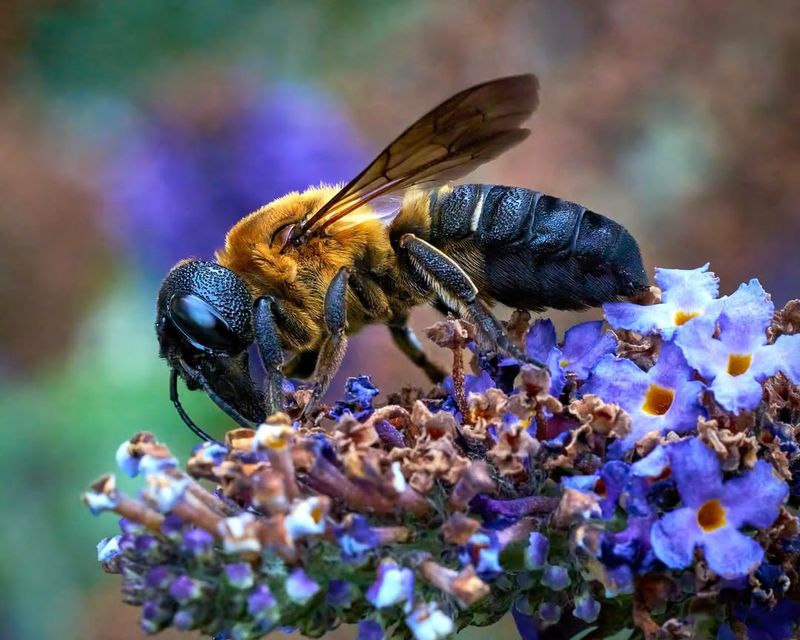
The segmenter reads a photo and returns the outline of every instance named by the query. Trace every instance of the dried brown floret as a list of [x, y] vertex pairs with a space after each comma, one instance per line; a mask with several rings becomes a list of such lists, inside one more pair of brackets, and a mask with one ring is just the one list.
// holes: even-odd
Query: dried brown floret
[[595, 433], [608, 437], [612, 436], [622, 440], [631, 433], [631, 416], [618, 405], [604, 402], [599, 396], [589, 394], [580, 399], [571, 402], [567, 410], [572, 414], [577, 417], [580, 422], [589, 426]]
[[500, 425], [508, 403], [508, 397], [502, 390], [491, 388], [483, 393], [471, 393], [468, 398], [469, 413], [471, 418], [469, 424], [463, 425], [461, 431], [468, 438], [480, 441], [485, 441], [487, 436], [487, 430], [491, 424]]
[[521, 346], [529, 328], [531, 317], [530, 311], [522, 309], [515, 309], [512, 313], [508, 321], [504, 323], [507, 333], [514, 343]]
[[618, 356], [629, 359], [643, 369], [648, 370], [653, 366], [659, 355], [663, 341], [659, 335], [643, 335], [629, 330], [621, 329], [615, 329], [614, 332], [618, 340], [617, 351]]
[[441, 528], [441, 534], [444, 541], [450, 544], [460, 545], [465, 545], [471, 536], [481, 528], [481, 523], [459, 511], [452, 514], [444, 523]]
[[800, 422], [800, 385], [794, 385], [784, 373], [780, 372], [764, 382], [764, 398], [766, 405], [766, 415], [771, 419], [792, 422]]
[[600, 506], [596, 497], [592, 495], [570, 488], [565, 488], [558, 507], [553, 517], [553, 523], [556, 527], [563, 528], [568, 528], [570, 525], [583, 522], [589, 519], [598, 517], [602, 514]]
[[502, 476], [517, 479], [524, 479], [528, 473], [529, 462], [539, 451], [540, 443], [527, 432], [527, 421], [518, 421], [512, 424], [504, 424], [497, 432], [497, 440], [493, 447], [487, 451], [487, 457], [497, 469]]
[[484, 460], [473, 460], [464, 470], [460, 477], [453, 488], [448, 503], [451, 508], [455, 510], [463, 510], [478, 493], [492, 493], [495, 489], [495, 484], [490, 475], [488, 466]]
[[773, 343], [780, 335], [791, 335], [800, 333], [800, 300], [797, 299], [789, 301], [781, 310], [776, 311], [771, 325], [767, 330], [768, 342]]
[[451, 349], [455, 349], [464, 348], [470, 342], [475, 340], [476, 334], [475, 326], [466, 321], [452, 317], [448, 317], [425, 330], [427, 337], [437, 345], [444, 348]]
[[757, 461], [758, 443], [755, 438], [743, 432], [735, 433], [726, 428], [720, 428], [717, 420], [706, 420], [699, 417], [697, 427], [699, 436], [720, 456], [723, 471], [735, 471], [740, 469], [752, 469]]

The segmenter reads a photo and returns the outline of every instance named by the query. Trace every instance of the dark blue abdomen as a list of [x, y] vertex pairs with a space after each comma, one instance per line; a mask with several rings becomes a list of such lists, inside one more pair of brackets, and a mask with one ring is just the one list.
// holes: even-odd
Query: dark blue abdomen
[[638, 246], [633, 238], [621, 225], [578, 204], [523, 188], [486, 185], [463, 185], [435, 198], [431, 205], [431, 242], [456, 260], [475, 282], [482, 294], [511, 307], [575, 309], [598, 305], [635, 294], [648, 286]]

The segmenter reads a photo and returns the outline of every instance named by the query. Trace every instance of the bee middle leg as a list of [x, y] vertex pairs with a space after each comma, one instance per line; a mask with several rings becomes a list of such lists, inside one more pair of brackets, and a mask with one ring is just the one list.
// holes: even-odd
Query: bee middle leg
[[416, 365], [423, 370], [431, 382], [436, 383], [441, 382], [447, 374], [443, 369], [429, 359], [415, 333], [408, 325], [408, 314], [402, 314], [391, 319], [388, 326], [393, 340], [400, 350]]
[[432, 245], [412, 234], [405, 234], [400, 240], [400, 246], [406, 253], [412, 265], [422, 279], [430, 284], [433, 291], [449, 306], [458, 307], [467, 320], [475, 324], [478, 335], [501, 351], [521, 361], [543, 368], [544, 364], [527, 356], [512, 340], [503, 326], [477, 297], [478, 292], [477, 288], [463, 269], [448, 256]]

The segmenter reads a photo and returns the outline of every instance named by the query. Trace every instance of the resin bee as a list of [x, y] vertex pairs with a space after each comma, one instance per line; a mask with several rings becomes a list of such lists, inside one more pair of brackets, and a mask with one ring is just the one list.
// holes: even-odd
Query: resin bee
[[[177, 379], [182, 376], [189, 389], [202, 389], [239, 424], [252, 425], [283, 406], [282, 376], [314, 377], [308, 414], [322, 397], [345, 352], [347, 337], [370, 323], [386, 323], [397, 346], [434, 381], [442, 380], [442, 371], [428, 359], [407, 323], [410, 308], [425, 303], [464, 316], [476, 325], [479, 338], [499, 352], [530, 361], [512, 341], [489, 308], [496, 302], [524, 309], [578, 309], [634, 295], [648, 286], [637, 243], [622, 226], [577, 204], [524, 188], [474, 184], [455, 186], [448, 184], [524, 140], [530, 132], [520, 126], [538, 106], [538, 81], [532, 74], [492, 80], [460, 92], [415, 122], [344, 187], [316, 187], [281, 197], [242, 219], [229, 232], [215, 262], [188, 260], [178, 263], [168, 274], [158, 294], [156, 327], [161, 353], [171, 367], [170, 396], [184, 422], [201, 437], [208, 438], [187, 416], [178, 399]], [[266, 373], [263, 389], [257, 388], [249, 374], [248, 347], [254, 342]], [[284, 366], [284, 351], [295, 354]]]

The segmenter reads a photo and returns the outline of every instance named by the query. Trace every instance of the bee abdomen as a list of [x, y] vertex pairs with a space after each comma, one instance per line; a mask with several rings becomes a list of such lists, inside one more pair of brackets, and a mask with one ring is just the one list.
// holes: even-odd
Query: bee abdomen
[[648, 285], [637, 243], [621, 225], [578, 204], [523, 188], [486, 185], [463, 185], [438, 198], [431, 208], [431, 242], [445, 249], [458, 246], [452, 257], [459, 262], [459, 253], [465, 253], [470, 245], [482, 255], [482, 260], [465, 259], [462, 265], [468, 272], [480, 263], [481, 273], [469, 274], [484, 284], [485, 293], [507, 305], [534, 309], [548, 307], [568, 309], [595, 305], [640, 291]]

